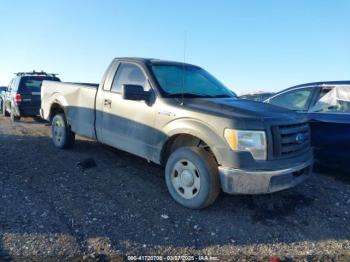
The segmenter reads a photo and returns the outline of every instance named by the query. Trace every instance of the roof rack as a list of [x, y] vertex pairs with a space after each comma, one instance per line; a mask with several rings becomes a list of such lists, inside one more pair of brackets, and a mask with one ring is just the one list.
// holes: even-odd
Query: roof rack
[[18, 76], [29, 75], [37, 75], [50, 76], [55, 77], [59, 74], [55, 73], [47, 73], [43, 71], [43, 70], [39, 72], [34, 70], [31, 72], [19, 72], [14, 74]]

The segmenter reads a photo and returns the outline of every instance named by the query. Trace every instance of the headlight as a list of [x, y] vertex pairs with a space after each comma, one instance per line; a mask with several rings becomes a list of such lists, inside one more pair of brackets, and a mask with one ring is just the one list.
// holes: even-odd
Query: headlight
[[231, 149], [237, 151], [246, 151], [250, 152], [255, 160], [267, 160], [267, 150], [266, 135], [264, 131], [256, 131], [225, 129], [224, 136]]

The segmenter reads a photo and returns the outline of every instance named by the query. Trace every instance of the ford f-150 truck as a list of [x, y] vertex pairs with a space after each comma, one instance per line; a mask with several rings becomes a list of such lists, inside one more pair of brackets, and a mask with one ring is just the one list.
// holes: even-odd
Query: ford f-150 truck
[[180, 204], [186, 207], [198, 209], [203, 208], [213, 203], [221, 190], [231, 194], [256, 194], [269, 193], [289, 188], [301, 182], [310, 174], [312, 169], [313, 155], [310, 143], [309, 125], [304, 117], [286, 109], [263, 103], [240, 99], [235, 94], [202, 68], [189, 64], [152, 59], [132, 58], [117, 58], [112, 61], [99, 85], [43, 81], [41, 95], [42, 101], [41, 116], [51, 122], [53, 143], [58, 148], [68, 148], [74, 144], [75, 134], [94, 139], [100, 142], [142, 157], [148, 160], [165, 166], [165, 181], [171, 196]]

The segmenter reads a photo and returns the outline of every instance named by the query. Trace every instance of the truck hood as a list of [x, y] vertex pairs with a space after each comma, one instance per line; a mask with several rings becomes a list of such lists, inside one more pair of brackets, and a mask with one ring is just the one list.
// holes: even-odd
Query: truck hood
[[236, 98], [228, 98], [206, 99], [184, 99], [184, 107], [197, 111], [204, 112], [208, 114], [213, 114], [228, 117], [251, 118], [263, 120], [266, 119], [287, 119], [294, 120], [300, 118], [296, 113], [290, 110], [269, 104], [242, 99]]

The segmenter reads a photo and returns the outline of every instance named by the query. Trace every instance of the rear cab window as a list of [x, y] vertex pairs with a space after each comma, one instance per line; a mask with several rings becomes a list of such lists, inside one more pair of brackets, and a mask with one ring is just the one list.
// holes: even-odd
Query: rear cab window
[[42, 81], [46, 80], [53, 81], [60, 81], [60, 79], [56, 77], [40, 76], [25, 76], [21, 78], [18, 89], [18, 92], [25, 93], [33, 93], [40, 92], [41, 90]]

